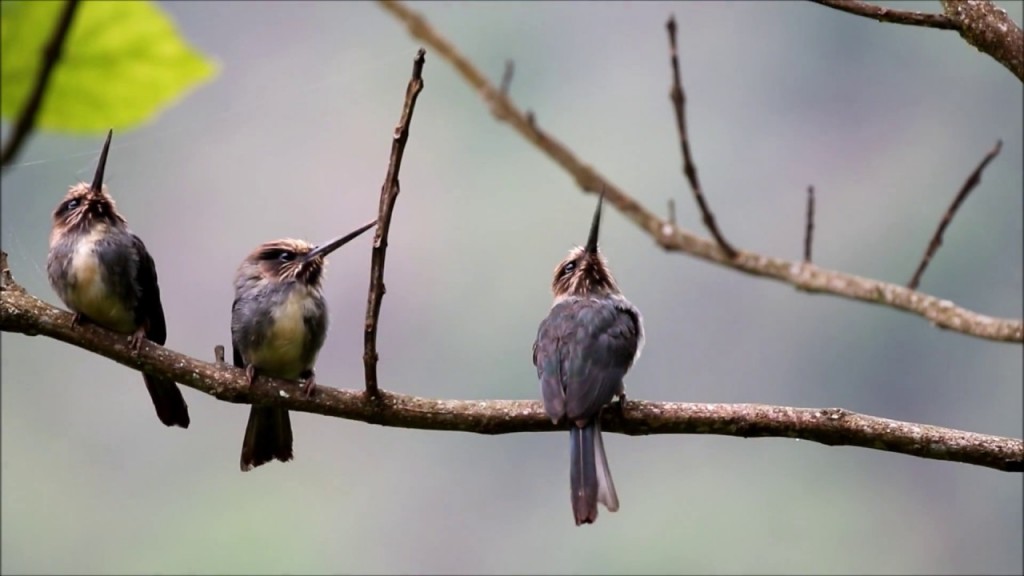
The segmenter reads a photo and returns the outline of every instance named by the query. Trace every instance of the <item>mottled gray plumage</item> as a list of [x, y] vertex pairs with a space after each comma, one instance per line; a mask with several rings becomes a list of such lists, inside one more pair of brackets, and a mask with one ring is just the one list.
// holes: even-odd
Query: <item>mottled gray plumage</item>
[[[328, 323], [326, 303], [319, 285], [309, 286], [295, 279], [285, 280], [271, 280], [252, 272], [253, 266], [246, 264], [236, 280], [235, 289], [236, 297], [232, 306], [232, 341], [241, 351], [243, 359], [266, 359], [257, 367], [268, 376], [296, 380], [312, 368], [325, 339]], [[293, 298], [300, 301], [303, 328], [299, 334], [299, 341], [295, 346], [296, 354], [273, 354], [282, 346], [289, 346], [272, 339], [278, 324], [289, 320], [283, 317]]]
[[[131, 232], [102, 183], [112, 133], [108, 133], [92, 186], [83, 183], [73, 186], [54, 212], [47, 266], [49, 282], [62, 301], [75, 313], [74, 322], [88, 321], [113, 331], [131, 335], [131, 345], [137, 350], [144, 338], [162, 346], [166, 340], [166, 328], [155, 264], [141, 239]], [[144, 373], [144, 380], [159, 418], [165, 425], [187, 428], [190, 422], [187, 406], [176, 384], [172, 381]]]
[[569, 421], [571, 434], [570, 467], [571, 500], [577, 525], [594, 522], [598, 516], [597, 503], [601, 502], [611, 511], [618, 510], [619, 502], [605, 454], [600, 428], [600, 411], [617, 396], [624, 402], [625, 394], [624, 377], [640, 353], [644, 339], [642, 315], [621, 293], [596, 245], [602, 204], [599, 200], [587, 246], [573, 249], [568, 256], [556, 269], [552, 287], [555, 301], [548, 315], [540, 324], [533, 348], [533, 361], [537, 371], [546, 412], [553, 422]]
[[564, 417], [570, 422], [581, 424], [596, 417], [603, 407], [625, 392], [623, 380], [637, 353], [642, 332], [640, 313], [622, 296], [593, 297], [569, 296], [555, 304], [540, 325], [537, 340], [537, 367], [546, 411], [554, 422]]
[[[301, 240], [285, 239], [265, 243], [252, 252], [241, 264], [236, 275], [231, 327], [234, 365], [246, 369], [251, 383], [256, 374], [290, 380], [305, 380], [304, 393], [311, 393], [315, 383], [314, 367], [328, 330], [328, 310], [321, 289], [324, 259], [330, 253], [375, 225], [375, 221], [318, 248]], [[246, 471], [276, 459], [285, 463], [293, 458], [293, 438], [288, 411], [280, 408], [253, 405], [250, 410], [240, 460], [241, 471]]]

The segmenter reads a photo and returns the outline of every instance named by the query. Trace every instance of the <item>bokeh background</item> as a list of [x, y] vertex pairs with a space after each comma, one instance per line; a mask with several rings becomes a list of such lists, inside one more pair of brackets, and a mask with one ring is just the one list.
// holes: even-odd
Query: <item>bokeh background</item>
[[[237, 459], [248, 410], [185, 389], [193, 424], [187, 432], [159, 425], [138, 373], [50, 339], [2, 335], [2, 572], [326, 573], [1022, 573], [1022, 476], [966, 465], [791, 440], [693, 436], [609, 437], [605, 440], [623, 508], [588, 527], [574, 527], [568, 496], [567, 439], [558, 434], [477, 435], [403, 430], [295, 413], [296, 460], [240, 474]], [[941, 215], [969, 172], [1000, 137], [1006, 145], [948, 231], [921, 289], [985, 314], [1022, 316], [1022, 86], [1011, 73], [949, 32], [881, 24], [807, 3], [440, 3], [416, 3], [432, 24], [497, 82], [509, 57], [517, 64], [511, 94], [543, 127], [656, 212], [675, 197], [681, 226], [704, 233], [684, 181], [670, 102], [665, 19], [677, 14], [694, 152], [708, 197], [727, 236], [740, 247], [791, 259], [801, 258], [806, 185], [818, 187], [815, 261], [822, 266], [901, 283], [910, 277]], [[172, 349], [210, 360], [215, 344], [228, 344], [233, 272], [243, 256], [261, 241], [289, 235], [320, 242], [373, 216], [416, 44], [379, 6], [363, 3], [164, 3], [190, 41], [222, 63], [222, 75], [140, 130], [116, 133], [106, 176], [120, 208], [157, 259]], [[580, 193], [569, 176], [502, 124], [440, 58], [429, 52], [390, 241], [379, 345], [382, 386], [402, 393], [447, 398], [539, 398], [529, 347], [550, 303], [550, 270], [572, 245], [584, 241], [595, 199]], [[662, 250], [614, 210], [607, 210], [601, 243], [626, 294], [645, 313], [649, 344], [626, 383], [635, 399], [835, 406], [891, 418], [1022, 437], [1022, 348], [937, 330], [917, 316], [794, 289]], [[102, 140], [37, 134], [2, 184], [2, 240], [16, 278], [33, 293], [57, 303], [44, 275], [50, 212], [71, 183], [91, 178]], [[317, 367], [321, 384], [359, 389], [370, 241], [365, 237], [331, 257], [326, 286], [333, 326]], [[999, 2], [1021, 23], [1021, 2]]]

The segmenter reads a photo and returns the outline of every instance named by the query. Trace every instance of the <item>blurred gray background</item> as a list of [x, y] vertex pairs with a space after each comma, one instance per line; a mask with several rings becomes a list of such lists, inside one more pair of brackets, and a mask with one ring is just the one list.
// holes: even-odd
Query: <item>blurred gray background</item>
[[[159, 425], [138, 373], [53, 340], [2, 335], [2, 572], [411, 573], [783, 573], [1022, 573], [1022, 477], [973, 466], [781, 439], [610, 435], [605, 441], [623, 507], [589, 527], [574, 527], [568, 495], [567, 439], [560, 434], [477, 435], [395, 429], [302, 414], [294, 415], [296, 460], [241, 474], [237, 462], [247, 410], [185, 388], [193, 420], [188, 432]], [[727, 236], [739, 247], [790, 259], [801, 258], [806, 185], [818, 187], [815, 261], [822, 266], [903, 284], [910, 277], [942, 213], [977, 162], [1002, 137], [1005, 146], [953, 223], [921, 289], [987, 315], [1022, 316], [1022, 86], [1011, 73], [949, 32], [881, 24], [807, 3], [416, 3], [432, 24], [498, 83], [506, 58], [517, 64], [511, 94], [543, 127], [656, 212], [676, 197], [681, 226], [705, 234], [684, 181], [671, 107], [665, 19], [676, 13], [695, 158], [710, 202]], [[172, 349], [211, 360], [215, 344], [228, 344], [233, 272], [243, 256], [261, 241], [289, 235], [319, 242], [372, 218], [417, 43], [378, 6], [359, 3], [217, 3], [164, 3], [188, 39], [223, 64], [221, 75], [141, 130], [116, 133], [106, 176], [119, 207], [157, 260]], [[438, 398], [540, 398], [529, 348], [550, 303], [550, 272], [571, 246], [584, 241], [595, 198], [580, 193], [566, 173], [491, 116], [479, 97], [437, 56], [429, 52], [390, 240], [379, 345], [382, 386], [393, 391]], [[939, 331], [915, 315], [819, 295], [665, 252], [614, 210], [607, 210], [601, 243], [626, 294], [645, 313], [649, 345], [626, 381], [634, 399], [840, 407], [884, 417], [1022, 437], [1022, 348]], [[57, 304], [44, 276], [50, 213], [71, 183], [91, 179], [102, 139], [37, 135], [3, 180], [2, 241], [16, 278], [35, 294]], [[370, 243], [366, 236], [331, 257], [326, 286], [333, 325], [317, 368], [322, 385], [362, 388], [361, 355]], [[1021, 3], [1001, 2], [1021, 22]], [[938, 11], [936, 2], [908, 6]]]

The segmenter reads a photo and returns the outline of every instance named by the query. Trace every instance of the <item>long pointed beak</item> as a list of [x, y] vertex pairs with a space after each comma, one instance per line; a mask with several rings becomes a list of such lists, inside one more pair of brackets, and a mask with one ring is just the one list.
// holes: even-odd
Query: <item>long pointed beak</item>
[[309, 262], [321, 256], [325, 256], [329, 254], [362, 234], [377, 224], [377, 220], [374, 220], [347, 234], [315, 248], [306, 254], [304, 261]]
[[590, 254], [596, 254], [598, 251], [598, 240], [602, 208], [604, 195], [604, 191], [602, 190], [593, 218], [588, 240], [585, 249], [585, 251]]
[[103, 183], [105, 168], [112, 136], [112, 129], [108, 131], [108, 132], [98, 163], [93, 182], [90, 189], [92, 193], [97, 194], [101, 192]]

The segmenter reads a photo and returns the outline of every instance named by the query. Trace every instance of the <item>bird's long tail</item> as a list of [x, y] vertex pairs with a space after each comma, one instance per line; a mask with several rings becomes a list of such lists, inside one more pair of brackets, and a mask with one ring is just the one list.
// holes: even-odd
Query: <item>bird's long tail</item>
[[276, 459], [282, 462], [287, 462], [293, 458], [293, 441], [292, 430], [288, 411], [280, 408], [253, 406], [250, 412], [243, 442], [240, 462], [241, 470], [246, 471]]
[[144, 374], [144, 380], [159, 419], [166, 426], [178, 426], [184, 428], [188, 428], [190, 421], [187, 405], [180, 390], [174, 381], [150, 375]]
[[571, 459], [570, 470], [571, 498], [576, 524], [593, 523], [598, 516], [597, 503], [602, 503], [611, 513], [619, 509], [619, 502], [605, 454], [601, 434], [599, 421], [595, 419], [582, 428], [575, 426], [571, 427]]

